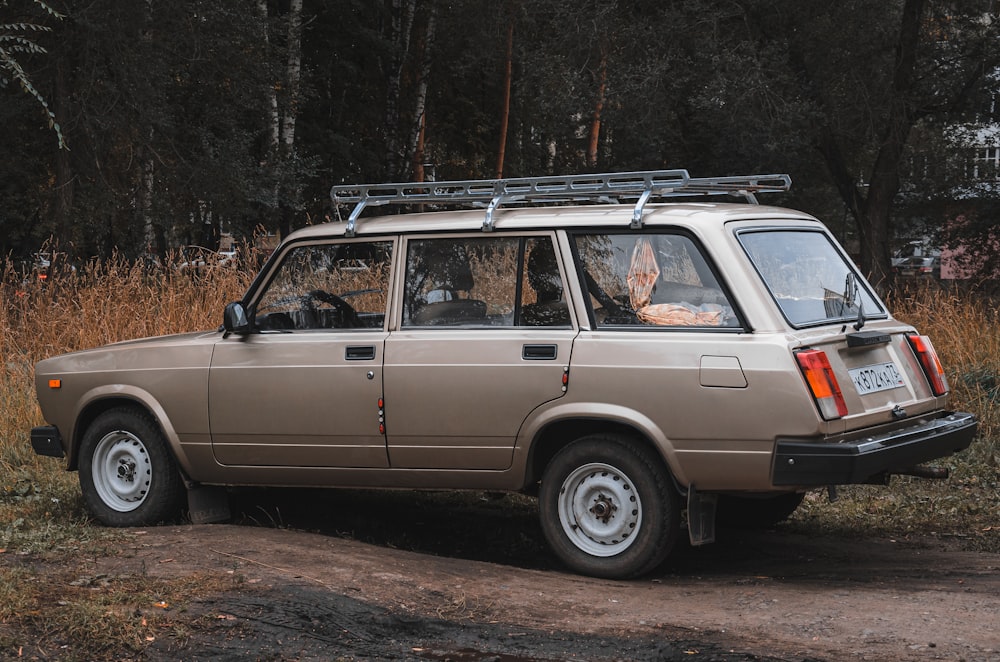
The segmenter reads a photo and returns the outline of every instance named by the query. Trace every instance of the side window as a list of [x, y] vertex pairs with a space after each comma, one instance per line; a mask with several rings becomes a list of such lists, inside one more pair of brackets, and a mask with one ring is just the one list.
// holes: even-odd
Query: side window
[[385, 321], [393, 245], [390, 241], [299, 245], [289, 250], [255, 306], [255, 324], [260, 331], [327, 329], [382, 329]]
[[516, 296], [518, 239], [506, 237], [446, 238], [411, 240], [408, 245], [403, 326], [452, 326], [467, 327], [512, 325]]
[[552, 240], [548, 236], [526, 239], [526, 256], [521, 291], [520, 326], [531, 326], [569, 327], [571, 324], [569, 310], [566, 302], [565, 287], [558, 265]]
[[570, 326], [569, 312], [565, 299], [565, 289], [551, 237], [514, 237], [501, 235], [484, 237], [413, 239], [408, 242], [403, 327], [435, 326], [466, 327]]
[[677, 234], [649, 233], [605, 234], [577, 234], [576, 244], [596, 321], [599, 327], [634, 325], [669, 327], [739, 327], [740, 323], [731, 304], [697, 245], [689, 237]]

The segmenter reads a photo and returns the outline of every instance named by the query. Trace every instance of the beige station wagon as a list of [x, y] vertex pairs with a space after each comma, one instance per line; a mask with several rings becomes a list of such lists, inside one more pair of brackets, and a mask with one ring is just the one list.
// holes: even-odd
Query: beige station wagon
[[[78, 470], [84, 499], [95, 518], [111, 526], [142, 526], [174, 518], [186, 507], [195, 522], [227, 518], [226, 486], [262, 485], [523, 491], [537, 495], [542, 529], [556, 556], [577, 573], [616, 578], [640, 576], [664, 561], [685, 525], [693, 545], [714, 540], [716, 521], [768, 526], [790, 515], [811, 487], [886, 482], [891, 474], [947, 475], [923, 464], [967, 448], [978, 426], [972, 415], [947, 410], [948, 380], [929, 338], [893, 318], [823, 223], [804, 213], [756, 204], [755, 193], [788, 190], [787, 175], [696, 178], [680, 170], [557, 177], [333, 187], [333, 200], [350, 218], [296, 231], [280, 245], [240, 302], [228, 305], [219, 330], [127, 342], [43, 360], [36, 367], [36, 391], [47, 425], [31, 430], [38, 454], [67, 458], [68, 469]], [[408, 205], [415, 213], [373, 216], [362, 213], [388, 203]], [[747, 203], [715, 202], [731, 194]]]

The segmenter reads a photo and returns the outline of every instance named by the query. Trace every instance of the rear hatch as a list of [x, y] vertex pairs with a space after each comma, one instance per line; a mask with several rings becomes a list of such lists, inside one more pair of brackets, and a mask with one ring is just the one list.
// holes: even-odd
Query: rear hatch
[[929, 338], [918, 335], [913, 328], [892, 319], [887, 310], [835, 240], [822, 227], [785, 227], [743, 229], [737, 236], [783, 317], [793, 330], [796, 359], [830, 435], [868, 430], [875, 426], [899, 422], [943, 408], [948, 385]]

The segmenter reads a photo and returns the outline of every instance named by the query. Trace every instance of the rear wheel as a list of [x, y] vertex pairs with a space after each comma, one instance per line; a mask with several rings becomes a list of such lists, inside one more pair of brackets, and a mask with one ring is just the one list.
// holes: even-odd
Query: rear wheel
[[100, 414], [85, 432], [80, 449], [79, 477], [85, 504], [95, 518], [108, 526], [143, 526], [155, 524], [176, 516], [183, 502], [184, 487], [177, 465], [157, 424], [149, 415], [131, 408], [116, 408]]
[[606, 578], [630, 578], [649, 572], [663, 561], [675, 543], [679, 527], [679, 499], [658, 457], [648, 448], [626, 437], [615, 435], [591, 435], [575, 441], [557, 453], [545, 470], [539, 495], [540, 519], [544, 535], [556, 555], [568, 566], [579, 573]]

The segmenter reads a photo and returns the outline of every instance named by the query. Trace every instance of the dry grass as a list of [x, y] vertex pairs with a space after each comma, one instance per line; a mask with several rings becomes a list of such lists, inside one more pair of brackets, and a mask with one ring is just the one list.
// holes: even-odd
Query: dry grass
[[980, 423], [980, 432], [972, 446], [961, 454], [935, 463], [951, 469], [951, 477], [947, 482], [895, 477], [890, 488], [878, 486], [853, 486], [839, 490], [840, 498], [832, 504], [818, 494], [812, 495], [795, 515], [795, 524], [815, 531], [817, 527], [848, 536], [874, 535], [897, 536], [928, 535], [961, 540], [966, 548], [1000, 552], [1000, 407], [1000, 312], [996, 298], [943, 288], [930, 281], [912, 285], [887, 302], [894, 315], [930, 337], [947, 371], [951, 389], [950, 408], [976, 413]]
[[[25, 563], [70, 560], [114, 553], [118, 532], [90, 525], [83, 511], [75, 474], [60, 471], [58, 461], [33, 455], [27, 430], [42, 422], [32, 391], [32, 365], [43, 357], [120, 340], [217, 327], [225, 302], [239, 298], [253, 276], [248, 270], [216, 268], [195, 277], [172, 268], [150, 271], [116, 259], [63, 274], [45, 285], [26, 281], [9, 263], [1, 266], [0, 304], [0, 644], [0, 657], [26, 642], [27, 632], [42, 633], [72, 650], [87, 650], [84, 642], [96, 642], [92, 659], [118, 659], [142, 648], [149, 635], [183, 627], [148, 607], [159, 594], [194, 597], [201, 591], [218, 590], [214, 584], [189, 585], [180, 579], [169, 585], [142, 577], [82, 588], [43, 582]], [[955, 408], [977, 412], [982, 424], [980, 438], [970, 450], [945, 462], [954, 471], [951, 481], [895, 480], [892, 487], [855, 487], [841, 490], [842, 498], [832, 504], [812, 494], [791, 525], [813, 533], [834, 532], [840, 535], [933, 535], [963, 539], [970, 548], [1000, 551], [1000, 493], [997, 468], [1000, 457], [997, 404], [1000, 397], [1000, 336], [997, 304], [991, 299], [935, 289], [919, 289], [900, 295], [889, 303], [897, 316], [932, 337], [949, 373]], [[486, 256], [477, 267], [484, 273], [513, 273], [513, 265], [498, 256]]]
[[186, 625], [175, 623], [164, 610], [153, 607], [155, 595], [172, 595], [174, 602], [217, 589], [212, 582], [183, 579], [167, 584], [141, 577], [117, 578], [86, 586], [72, 585], [74, 578], [50, 577], [21, 565], [25, 559], [57, 561], [55, 568], [70, 566], [82, 558], [116, 554], [118, 531], [91, 526], [84, 513], [75, 473], [63, 472], [57, 459], [36, 457], [30, 447], [28, 429], [43, 422], [34, 398], [32, 374], [34, 362], [51, 355], [127, 339], [218, 327], [225, 302], [240, 298], [252, 275], [237, 269], [210, 268], [199, 275], [186, 274], [177, 269], [147, 270], [116, 259], [56, 275], [45, 284], [17, 272], [7, 261], [0, 284], [0, 657], [37, 656], [71, 660], [126, 659], [145, 648], [150, 638], [168, 630], [176, 637]]

